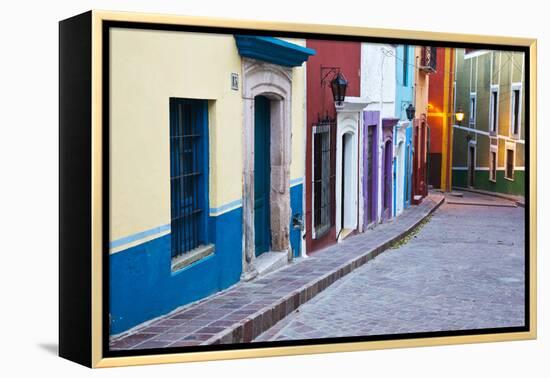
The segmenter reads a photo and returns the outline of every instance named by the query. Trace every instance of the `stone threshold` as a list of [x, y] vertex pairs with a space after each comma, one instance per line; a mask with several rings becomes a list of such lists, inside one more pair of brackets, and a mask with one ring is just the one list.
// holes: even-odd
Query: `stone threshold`
[[446, 200], [442, 194], [431, 192], [422, 202], [407, 209], [392, 222], [379, 225], [363, 233], [350, 236], [340, 243], [328, 247], [307, 258], [298, 260], [282, 268], [248, 282], [241, 282], [226, 290], [193, 304], [187, 305], [142, 326], [138, 326], [122, 337], [112, 337], [110, 344], [111, 350], [123, 350], [237, 343], [248, 343], [254, 339], [338, 280], [374, 258], [412, 232]]

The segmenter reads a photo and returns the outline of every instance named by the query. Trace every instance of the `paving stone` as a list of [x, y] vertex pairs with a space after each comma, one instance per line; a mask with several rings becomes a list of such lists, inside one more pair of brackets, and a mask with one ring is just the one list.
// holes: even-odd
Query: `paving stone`
[[[360, 335], [384, 335], [388, 334], [523, 326], [525, 321], [524, 252], [524, 209], [503, 207], [444, 204], [433, 216], [431, 220], [406, 244], [387, 251], [339, 280], [260, 336], [254, 341], [289, 340]], [[465, 193], [465, 199], [474, 200], [475, 194]]]
[[[239, 342], [257, 337], [295, 310], [297, 306], [314, 300], [339, 282], [342, 278], [352, 274], [366, 264], [387, 247], [388, 242], [400, 237], [404, 232], [411, 229], [439, 206], [443, 199], [442, 195], [432, 193], [420, 205], [411, 207], [394, 221], [379, 225], [373, 229], [361, 234], [350, 236], [341, 243], [329, 247], [307, 258], [301, 258], [281, 269], [255, 280], [239, 283], [229, 289], [193, 304], [185, 306], [144, 326], [139, 326], [130, 331], [128, 335], [111, 337], [111, 346], [115, 349], [134, 348], [134, 349], [154, 347], [165, 341], [153, 340], [148, 345], [138, 339], [147, 332], [148, 338], [170, 333], [184, 334], [179, 345], [194, 345], [218, 343]], [[324, 330], [314, 326], [311, 335], [316, 335]], [[137, 340], [129, 339], [133, 335]]]

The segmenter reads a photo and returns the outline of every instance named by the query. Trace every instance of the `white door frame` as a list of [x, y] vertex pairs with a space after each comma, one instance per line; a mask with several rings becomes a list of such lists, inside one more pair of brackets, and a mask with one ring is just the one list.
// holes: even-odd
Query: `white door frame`
[[254, 98], [259, 95], [265, 96], [270, 99], [271, 108], [270, 151], [271, 164], [270, 171], [270, 212], [271, 246], [272, 251], [290, 252], [290, 174], [291, 152], [291, 112], [292, 72], [290, 68], [259, 61], [253, 59], [243, 58], [242, 62], [243, 86], [243, 219], [242, 279], [247, 280], [254, 278], [258, 274], [255, 265], [254, 204]]
[[[347, 97], [343, 104], [337, 107], [336, 160], [336, 179], [335, 183], [336, 209], [336, 220], [335, 222], [336, 234], [339, 235], [342, 228], [356, 230], [359, 225], [359, 182], [360, 174], [359, 155], [361, 139], [359, 136], [359, 132], [362, 121], [362, 112], [367, 104], [366, 100], [362, 98], [352, 97]], [[346, 134], [346, 150], [346, 162], [342, 162], [344, 152], [343, 139]], [[342, 182], [346, 187], [346, 194], [344, 203], [342, 203]], [[342, 163], [346, 163], [345, 173], [346, 177], [342, 177]], [[344, 224], [342, 224], [342, 211], [344, 215]]]
[[395, 205], [394, 209], [396, 216], [402, 213], [404, 209], [404, 204], [405, 200], [404, 196], [405, 176], [405, 156], [406, 134], [406, 127], [409, 122], [399, 122], [396, 126], [396, 141], [395, 145], [396, 167], [396, 180], [394, 185], [395, 189]]

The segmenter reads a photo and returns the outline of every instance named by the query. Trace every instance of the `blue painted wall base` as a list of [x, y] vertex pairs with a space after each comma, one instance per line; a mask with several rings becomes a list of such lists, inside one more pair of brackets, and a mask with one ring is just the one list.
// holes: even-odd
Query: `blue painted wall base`
[[[175, 272], [171, 271], [171, 238], [169, 234], [110, 255], [110, 335], [118, 334], [144, 322], [165, 314], [181, 306], [204, 298], [239, 282], [242, 270], [242, 207], [233, 210], [215, 217], [209, 216], [209, 239], [215, 246], [215, 253]], [[298, 184], [290, 188], [291, 216], [303, 213], [303, 184]], [[301, 255], [301, 230], [294, 228], [290, 219], [290, 243], [295, 258]]]
[[170, 234], [152, 240], [137, 246], [110, 255], [110, 334], [117, 334], [146, 321], [167, 313], [178, 307], [198, 300], [233, 285], [239, 281], [242, 269], [242, 207], [216, 217], [209, 217], [209, 227], [210, 239], [215, 245], [215, 253], [176, 272], [171, 272], [171, 251]]

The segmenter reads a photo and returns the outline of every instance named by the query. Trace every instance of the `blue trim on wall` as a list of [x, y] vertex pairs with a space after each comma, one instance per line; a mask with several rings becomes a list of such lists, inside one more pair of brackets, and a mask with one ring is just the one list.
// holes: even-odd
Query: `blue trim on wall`
[[290, 185], [291, 187], [296, 185], [304, 183], [303, 182], [303, 177], [299, 177], [301, 178], [297, 178], [290, 180]]
[[150, 236], [162, 233], [166, 231], [170, 231], [172, 225], [168, 224], [163, 225], [131, 235], [121, 238], [115, 240], [110, 242], [109, 247], [111, 249], [119, 247], [123, 245], [131, 243], [138, 240], [143, 239]]
[[237, 45], [238, 51], [241, 56], [260, 60], [275, 64], [291, 67], [300, 66], [311, 56], [316, 54], [315, 50], [272, 37], [255, 36], [245, 35], [234, 35]]
[[[215, 253], [177, 272], [171, 272], [171, 235], [168, 234], [110, 255], [110, 277], [109, 281], [110, 297], [110, 334], [114, 335], [125, 331], [139, 324], [167, 313], [183, 305], [199, 300], [239, 282], [242, 269], [242, 206], [221, 215], [208, 217], [209, 225], [209, 239], [215, 246]], [[291, 215], [299, 214], [303, 217], [303, 183], [290, 188]], [[290, 224], [290, 243], [295, 257], [300, 256], [302, 241], [301, 230], [292, 228], [292, 218]], [[140, 233], [133, 236], [138, 240]]]
[[234, 210], [232, 209], [238, 207], [242, 206], [242, 199], [237, 199], [237, 200], [227, 203], [218, 207], [211, 207], [209, 211], [211, 216], [216, 216], [221, 214], [218, 213], [222, 213], [228, 210]]
[[214, 254], [195, 263], [182, 270], [175, 272], [171, 272], [171, 235], [168, 234], [144, 243], [110, 255], [110, 277], [109, 281], [110, 297], [110, 334], [119, 334], [141, 323], [167, 313], [180, 306], [193, 302], [231, 286], [239, 281], [242, 268], [242, 207], [219, 216], [208, 218], [209, 239], [215, 246]]
[[305, 222], [303, 211], [303, 185], [299, 184], [290, 188], [291, 223], [290, 224], [290, 243], [295, 257], [299, 257], [301, 253], [302, 237], [302, 233], [300, 229], [295, 229], [292, 224], [292, 217], [297, 214], [299, 214]]

